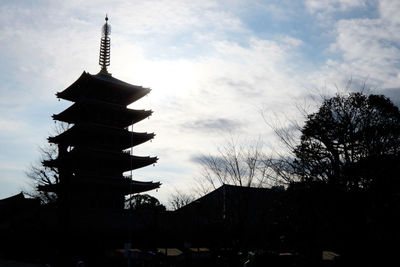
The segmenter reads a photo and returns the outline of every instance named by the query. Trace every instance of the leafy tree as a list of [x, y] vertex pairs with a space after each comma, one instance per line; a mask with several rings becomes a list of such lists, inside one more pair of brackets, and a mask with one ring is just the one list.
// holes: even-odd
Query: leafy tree
[[354, 166], [362, 166], [358, 163], [369, 158], [387, 156], [398, 156], [400, 151], [400, 113], [398, 108], [387, 98], [381, 95], [365, 95], [361, 93], [351, 93], [347, 95], [340, 95], [324, 100], [318, 111], [307, 116], [307, 120], [301, 131], [301, 143], [295, 147], [294, 154], [296, 158], [294, 162], [294, 172], [300, 176], [303, 181], [320, 181], [352, 189], [368, 188], [374, 178], [369, 175], [363, 175], [361, 170], [354, 171]]
[[147, 194], [136, 194], [131, 196], [131, 197], [127, 199], [128, 206], [130, 209], [137, 210], [148, 210], [159, 211], [163, 211], [166, 209], [165, 206], [160, 203], [158, 199]]

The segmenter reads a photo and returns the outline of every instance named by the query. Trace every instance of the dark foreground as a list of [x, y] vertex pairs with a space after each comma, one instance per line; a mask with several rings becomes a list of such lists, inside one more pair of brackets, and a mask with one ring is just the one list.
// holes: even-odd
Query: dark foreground
[[312, 257], [291, 252], [281, 252], [257, 250], [253, 251], [238, 251], [230, 249], [226, 249], [217, 251], [212, 251], [206, 248], [190, 248], [181, 250], [176, 248], [164, 248], [153, 250], [144, 250], [134, 249], [126, 250], [122, 249], [106, 252], [106, 255], [102, 255], [97, 258], [58, 259], [54, 258], [48, 262], [28, 262], [12, 260], [0, 260], [0, 267], [38, 267], [43, 266], [47, 267], [68, 266], [78, 267], [89, 266], [111, 266], [115, 267], [130, 266], [152, 267], [161, 266], [165, 267], [192, 266], [228, 266], [236, 266], [240, 267], [245, 266], [342, 266], [340, 255], [330, 251], [325, 251], [318, 255]]

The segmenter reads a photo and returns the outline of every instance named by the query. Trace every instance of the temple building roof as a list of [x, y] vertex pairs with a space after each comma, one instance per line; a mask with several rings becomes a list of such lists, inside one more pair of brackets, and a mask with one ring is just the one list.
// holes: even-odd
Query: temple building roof
[[[147, 191], [159, 188], [161, 184], [158, 182], [145, 182], [133, 180], [125, 178], [119, 178], [119, 179], [107, 177], [102, 178], [95, 176], [97, 177], [87, 177], [87, 179], [71, 179], [69, 184], [77, 188], [74, 189], [83, 191], [92, 189], [96, 190], [100, 186], [105, 186], [111, 191], [117, 191], [125, 195], [138, 193]], [[58, 192], [61, 188], [61, 184], [50, 184], [52, 185], [39, 186], [38, 189], [45, 192]], [[93, 186], [96, 185], [96, 187]]]
[[87, 170], [100, 170], [115, 169], [123, 172], [140, 168], [156, 163], [158, 159], [157, 157], [141, 156], [134, 156], [127, 153], [107, 151], [94, 149], [74, 149], [66, 154], [64, 157], [53, 160], [43, 161], [43, 165], [49, 167], [53, 167], [68, 166], [72, 170], [84, 171]]
[[154, 138], [155, 134], [143, 132], [144, 133], [133, 132], [127, 131], [129, 130], [114, 127], [110, 127], [98, 124], [89, 123], [83, 124], [78, 123], [66, 131], [57, 136], [48, 138], [49, 142], [60, 144], [62, 143], [68, 145], [75, 146], [79, 145], [89, 147], [94, 146], [107, 147], [111, 147], [115, 149], [124, 149], [138, 145]]
[[75, 102], [83, 98], [90, 98], [126, 106], [148, 94], [151, 90], [151, 89], [138, 86], [127, 83], [108, 75], [99, 74], [95, 75], [90, 74], [84, 71], [80, 77], [71, 85], [61, 92], [56, 93], [56, 97]]
[[85, 99], [75, 103], [65, 110], [58, 114], [52, 115], [53, 119], [69, 123], [86, 122], [93, 122], [107, 125], [111, 125], [119, 127], [126, 127], [133, 124], [138, 122], [148, 117], [152, 114], [152, 110], [136, 110], [113, 104]]

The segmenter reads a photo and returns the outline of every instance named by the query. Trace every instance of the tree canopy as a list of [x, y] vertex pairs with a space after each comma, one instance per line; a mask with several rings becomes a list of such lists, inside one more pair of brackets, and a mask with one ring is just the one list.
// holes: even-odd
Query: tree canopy
[[[395, 160], [399, 156], [400, 146], [400, 111], [387, 97], [380, 95], [365, 95], [361, 93], [351, 93], [347, 95], [337, 95], [329, 99], [324, 100], [318, 111], [307, 116], [307, 120], [301, 131], [301, 137], [300, 144], [295, 147], [294, 152], [295, 157], [294, 166], [295, 171], [303, 181], [321, 181], [353, 189], [365, 188], [369, 186], [374, 178], [369, 175], [363, 175], [361, 170], [354, 171], [355, 167], [360, 168], [362, 162], [377, 162], [374, 158], [390, 157]], [[369, 169], [373, 168], [369, 163]]]
[[131, 196], [131, 197], [127, 199], [128, 204], [128, 208], [135, 210], [148, 210], [159, 211], [163, 211], [166, 209], [164, 205], [161, 204], [158, 199], [154, 197], [147, 194], [136, 194]]

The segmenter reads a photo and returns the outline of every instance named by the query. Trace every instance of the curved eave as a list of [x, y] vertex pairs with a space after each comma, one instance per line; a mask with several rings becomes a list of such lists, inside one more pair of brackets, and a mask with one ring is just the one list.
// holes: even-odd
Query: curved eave
[[[161, 182], [145, 182], [132, 180], [124, 178], [117, 179], [110, 177], [94, 177], [86, 179], [71, 179], [70, 184], [75, 187], [76, 191], [82, 190], [86, 191], [92, 189], [98, 189], [94, 186], [108, 187], [110, 191], [117, 191], [124, 195], [133, 194], [144, 192], [156, 189], [161, 186]], [[49, 192], [56, 192], [56, 193], [61, 191], [61, 184], [51, 184], [53, 185], [38, 186], [38, 191]]]
[[92, 75], [84, 71], [80, 77], [71, 85], [61, 92], [56, 93], [56, 97], [75, 102], [83, 97], [87, 97], [97, 99], [108, 102], [124, 105], [126, 106], [136, 101], [146, 95], [151, 91], [149, 88], [145, 88], [141, 86], [138, 86], [127, 83], [108, 75], [96, 74], [98, 75]]
[[84, 146], [88, 146], [102, 144], [105, 146], [115, 147], [119, 149], [124, 149], [136, 146], [154, 138], [155, 134], [154, 133], [138, 132], [133, 132], [123, 129], [92, 124], [77, 124], [66, 131], [57, 136], [48, 138], [49, 142], [57, 144], [63, 144], [75, 146], [81, 145]]
[[79, 153], [75, 151], [69, 152], [64, 158], [60, 159], [60, 158], [53, 160], [43, 161], [42, 164], [47, 167], [66, 167], [71, 169], [75, 171], [92, 170], [107, 170], [114, 169], [123, 172], [131, 170], [137, 169], [148, 166], [154, 164], [158, 161], [158, 157], [151, 157], [135, 156], [124, 153], [119, 153], [99, 151], [91, 150], [93, 151], [83, 151]]
[[55, 114], [51, 117], [55, 120], [71, 123], [88, 122], [104, 124], [109, 124], [113, 125], [117, 127], [126, 127], [132, 124], [134, 124], [150, 116], [154, 112], [150, 110], [136, 110], [105, 103], [99, 104], [95, 104], [91, 102], [79, 102], [75, 103], [65, 110], [58, 114]]

